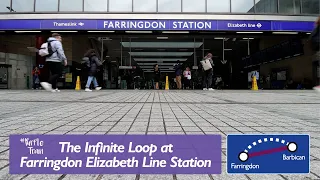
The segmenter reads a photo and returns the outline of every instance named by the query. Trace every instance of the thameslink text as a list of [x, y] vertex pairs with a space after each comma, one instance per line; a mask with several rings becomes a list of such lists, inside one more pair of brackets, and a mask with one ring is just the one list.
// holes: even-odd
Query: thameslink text
[[76, 22], [71, 22], [63, 23], [53, 22], [53, 24], [54, 26], [63, 27], [65, 26], [70, 27], [78, 26]]

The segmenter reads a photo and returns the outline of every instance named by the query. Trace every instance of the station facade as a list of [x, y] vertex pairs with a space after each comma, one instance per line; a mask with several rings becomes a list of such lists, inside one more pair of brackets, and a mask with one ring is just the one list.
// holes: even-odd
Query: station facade
[[[118, 78], [123, 79], [123, 69], [136, 66], [147, 77], [152, 71], [152, 65], [158, 63], [165, 74], [169, 74], [173, 71], [171, 67], [174, 62], [180, 59], [197, 73], [197, 66], [205, 53], [212, 52], [221, 64], [223, 71], [216, 73], [227, 79], [228, 88], [235, 89], [246, 89], [250, 81], [250, 73], [257, 70], [267, 83], [263, 81], [265, 89], [282, 89], [288, 81], [293, 81], [297, 84], [304, 82], [306, 88], [310, 88], [319, 81], [319, 63], [313, 60], [313, 53], [308, 47], [308, 36], [314, 27], [314, 22], [319, 15], [319, 9], [320, 5], [318, 0], [200, 0], [95, 0], [48, 0], [44, 1], [34, 0], [1, 0], [0, 8], [0, 88], [23, 89], [30, 88], [32, 83], [31, 72], [36, 65], [44, 71], [42, 78], [46, 79], [48, 75], [43, 58], [30, 51], [30, 47], [39, 47], [51, 33], [57, 32], [63, 35], [63, 44], [69, 61], [68, 76], [73, 75], [71, 79], [75, 79], [75, 68], [85, 51], [89, 48], [93, 48], [97, 50], [102, 58], [107, 60], [101, 80], [106, 88], [122, 88], [118, 83]], [[61, 86], [72, 87], [75, 81], [65, 77]]]

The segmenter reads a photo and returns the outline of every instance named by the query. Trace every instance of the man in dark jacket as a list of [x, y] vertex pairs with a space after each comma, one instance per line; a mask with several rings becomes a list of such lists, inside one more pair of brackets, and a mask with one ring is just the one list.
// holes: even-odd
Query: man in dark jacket
[[99, 90], [102, 88], [98, 86], [98, 83], [96, 77], [95, 77], [97, 73], [98, 69], [98, 67], [102, 65], [102, 64], [96, 54], [94, 49], [91, 49], [86, 53], [84, 58], [83, 59], [83, 60], [87, 67], [88, 73], [88, 78], [85, 90], [86, 92], [90, 92], [92, 91], [90, 88], [91, 82], [93, 82], [95, 89], [95, 90]]
[[181, 89], [182, 87], [181, 79], [182, 71], [182, 63], [181, 65], [179, 59], [175, 65], [174, 63], [174, 67], [176, 78], [177, 89]]
[[[312, 48], [315, 52], [316, 50], [315, 57], [318, 62], [318, 69], [320, 65], [320, 18], [319, 16], [316, 22], [315, 21], [316, 26], [312, 33], [311, 33], [310, 37], [312, 45]], [[317, 91], [318, 92], [320, 92], [320, 85], [317, 86], [313, 88], [313, 89]]]

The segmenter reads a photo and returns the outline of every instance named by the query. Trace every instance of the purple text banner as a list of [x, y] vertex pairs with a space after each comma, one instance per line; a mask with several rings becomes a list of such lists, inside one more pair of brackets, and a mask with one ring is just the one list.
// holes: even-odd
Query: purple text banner
[[57, 20], [52, 19], [48, 20], [0, 20], [0, 30], [147, 30], [151, 31], [164, 30], [183, 30], [190, 31], [194, 30], [199, 31], [289, 31], [310, 32], [314, 27], [314, 22], [304, 21], [280, 21], [258, 20], [154, 20], [150, 19], [138, 20], [93, 20], [83, 19], [85, 20], [77, 19], [74, 20], [70, 19], [61, 19]]
[[10, 144], [10, 174], [221, 174], [221, 135], [11, 135], [9, 140]]

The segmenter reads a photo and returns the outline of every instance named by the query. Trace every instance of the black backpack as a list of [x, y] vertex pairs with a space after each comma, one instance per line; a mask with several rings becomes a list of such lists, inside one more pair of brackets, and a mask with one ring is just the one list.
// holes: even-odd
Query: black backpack
[[92, 62], [91, 57], [88, 57], [89, 61], [88, 59], [89, 63], [87, 61], [83, 61], [82, 66], [83, 66], [82, 69], [86, 71], [88, 71], [91, 67]]
[[320, 26], [317, 26], [313, 31], [310, 36], [309, 39], [311, 47], [312, 50], [315, 51], [319, 51], [320, 49]]
[[50, 57], [56, 52], [54, 51], [53, 51], [51, 43], [52, 42], [57, 40], [51, 40], [47, 42], [47, 46], [48, 52], [49, 54], [44, 57]]

